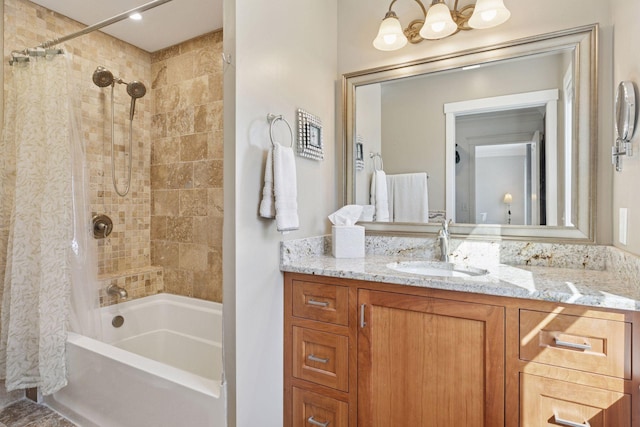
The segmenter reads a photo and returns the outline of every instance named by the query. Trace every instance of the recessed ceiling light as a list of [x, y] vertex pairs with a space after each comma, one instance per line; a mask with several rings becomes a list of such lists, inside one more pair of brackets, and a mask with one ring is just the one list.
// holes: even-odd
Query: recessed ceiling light
[[135, 13], [129, 16], [129, 18], [133, 20], [140, 20], [142, 19], [142, 15], [139, 13]]

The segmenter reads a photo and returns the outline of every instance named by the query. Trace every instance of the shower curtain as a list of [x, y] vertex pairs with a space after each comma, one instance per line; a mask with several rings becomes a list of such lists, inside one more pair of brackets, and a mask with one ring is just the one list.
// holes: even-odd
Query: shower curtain
[[[3, 136], [0, 145], [0, 256], [0, 278], [4, 278], [4, 286], [0, 286], [2, 301], [0, 320], [0, 377], [5, 377], [7, 390], [36, 387], [44, 394], [51, 394], [66, 385], [65, 343], [70, 322], [75, 330], [84, 322], [91, 326], [97, 298], [94, 248], [89, 236], [90, 222], [87, 200], [83, 149], [72, 106], [69, 88], [69, 67], [63, 54], [13, 64], [5, 107]], [[69, 309], [71, 300], [78, 305], [74, 310]]]

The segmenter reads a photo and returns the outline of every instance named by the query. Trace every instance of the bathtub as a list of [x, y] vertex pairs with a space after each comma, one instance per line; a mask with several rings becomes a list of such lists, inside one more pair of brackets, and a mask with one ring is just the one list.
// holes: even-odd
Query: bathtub
[[[222, 304], [167, 294], [159, 294], [102, 308], [103, 342], [70, 332], [67, 343], [68, 385], [52, 395], [44, 398], [44, 402], [82, 427], [174, 427], [178, 426], [203, 427], [222, 427], [226, 425], [224, 390], [222, 380]], [[125, 322], [118, 329], [111, 324], [115, 316], [122, 316]]]

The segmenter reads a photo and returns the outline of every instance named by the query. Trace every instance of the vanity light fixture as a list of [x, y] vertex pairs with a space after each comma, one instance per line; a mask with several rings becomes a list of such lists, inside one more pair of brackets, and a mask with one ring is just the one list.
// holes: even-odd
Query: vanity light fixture
[[390, 51], [402, 48], [409, 42], [414, 44], [426, 40], [434, 40], [444, 38], [454, 34], [461, 30], [482, 29], [498, 26], [510, 18], [510, 12], [504, 5], [503, 0], [477, 0], [475, 4], [469, 4], [458, 9], [458, 0], [455, 0], [453, 10], [449, 9], [444, 0], [433, 0], [428, 10], [420, 0], [414, 0], [422, 10], [424, 19], [415, 19], [403, 30], [399, 20], [392, 8], [396, 0], [392, 0], [389, 9], [380, 25], [378, 33], [373, 42], [374, 48], [385, 51]]

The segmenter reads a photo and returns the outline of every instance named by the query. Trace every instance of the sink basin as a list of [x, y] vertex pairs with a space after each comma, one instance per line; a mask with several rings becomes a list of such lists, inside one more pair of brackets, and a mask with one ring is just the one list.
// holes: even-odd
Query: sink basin
[[447, 262], [427, 261], [407, 261], [405, 262], [395, 262], [387, 264], [387, 268], [397, 271], [407, 273], [427, 276], [450, 277], [469, 277], [486, 275], [488, 271], [484, 269], [476, 268]]

